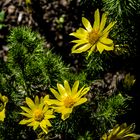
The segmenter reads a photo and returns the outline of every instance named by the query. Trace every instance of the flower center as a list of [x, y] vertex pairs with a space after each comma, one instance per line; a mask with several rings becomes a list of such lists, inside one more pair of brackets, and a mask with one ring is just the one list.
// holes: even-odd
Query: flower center
[[34, 117], [36, 121], [42, 121], [44, 117], [42, 110], [37, 109], [37, 110], [34, 111]]
[[71, 108], [75, 102], [74, 101], [71, 97], [66, 97], [65, 101], [64, 99], [64, 104], [66, 108]]
[[99, 37], [99, 35], [98, 30], [93, 30], [89, 33], [88, 37], [89, 43], [93, 45], [94, 44], [96, 43]]

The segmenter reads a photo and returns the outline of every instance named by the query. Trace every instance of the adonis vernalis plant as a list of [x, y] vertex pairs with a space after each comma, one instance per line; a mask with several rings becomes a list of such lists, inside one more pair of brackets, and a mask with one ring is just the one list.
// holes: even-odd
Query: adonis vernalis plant
[[80, 81], [75, 81], [74, 85], [73, 85], [72, 89], [71, 89], [69, 84], [67, 80], [64, 80], [64, 86], [61, 84], [57, 83], [58, 93], [55, 89], [51, 88], [50, 89], [52, 93], [53, 93], [56, 98], [57, 99], [52, 99], [50, 102], [50, 104], [53, 104], [53, 109], [54, 107], [55, 111], [62, 114], [61, 119], [66, 121], [67, 117], [68, 119], [73, 110], [73, 108], [86, 102], [87, 100], [87, 98], [86, 97], [82, 97], [88, 92], [90, 88], [88, 87], [84, 88], [83, 86], [78, 92], [79, 82]]
[[44, 103], [44, 99], [45, 97], [45, 100], [49, 99], [48, 95], [47, 95], [43, 98], [42, 96], [39, 100], [39, 97], [37, 96], [35, 97], [35, 101], [33, 102], [30, 98], [26, 97], [26, 102], [28, 106], [29, 107], [21, 106], [21, 107], [24, 112], [19, 113], [21, 114], [27, 117], [27, 118], [20, 121], [19, 124], [23, 124], [21, 125], [27, 124], [27, 126], [32, 126], [35, 131], [39, 126], [40, 126], [43, 131], [47, 134], [48, 132], [48, 127], [51, 127], [52, 126], [49, 120], [49, 119], [54, 118], [56, 117], [53, 115], [53, 111], [51, 108], [50, 110], [48, 105]]
[[8, 101], [8, 98], [5, 96], [4, 95], [2, 96], [0, 92], [0, 121], [4, 121], [5, 117], [5, 108]]
[[99, 10], [98, 8], [95, 12], [94, 17], [94, 23], [92, 27], [91, 23], [84, 17], [82, 17], [82, 22], [85, 28], [80, 28], [74, 32], [69, 35], [71, 35], [77, 38], [79, 39], [77, 40], [73, 40], [72, 42], [77, 44], [72, 47], [72, 53], [80, 53], [88, 51], [88, 57], [93, 51], [97, 51], [98, 50], [101, 54], [103, 51], [104, 50], [109, 51], [114, 49], [114, 47], [113, 40], [109, 39], [108, 36], [110, 31], [116, 22], [111, 22], [105, 29], [105, 26], [107, 18], [107, 14], [105, 13], [104, 12], [101, 19], [101, 23], [100, 20], [100, 15]]

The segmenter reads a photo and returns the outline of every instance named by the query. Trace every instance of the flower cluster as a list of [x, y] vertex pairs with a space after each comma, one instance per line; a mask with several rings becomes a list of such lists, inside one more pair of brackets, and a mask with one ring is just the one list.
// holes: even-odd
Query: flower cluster
[[73, 86], [72, 89], [70, 87], [68, 81], [65, 80], [64, 82], [64, 86], [60, 84], [57, 84], [58, 92], [54, 89], [53, 88], [49, 88], [56, 98], [57, 99], [49, 99], [49, 96], [47, 95], [43, 98], [42, 96], [39, 100], [39, 98], [40, 97], [36, 96], [34, 102], [30, 99], [31, 98], [26, 97], [26, 103], [28, 106], [29, 107], [21, 106], [21, 109], [24, 111], [20, 113], [20, 114], [26, 117], [28, 117], [27, 118], [20, 121], [19, 124], [23, 124], [21, 125], [27, 124], [27, 126], [32, 126], [35, 131], [39, 126], [40, 126], [43, 131], [47, 134], [48, 132], [48, 127], [50, 127], [52, 126], [49, 120], [49, 119], [54, 118], [55, 118], [55, 115], [53, 115], [54, 111], [62, 114], [62, 120], [64, 120], [68, 118], [72, 112], [73, 108], [86, 102], [88, 98], [82, 97], [89, 91], [89, 87], [86, 88], [82, 87], [78, 92], [79, 82], [80, 81], [76, 81]]
[[[64, 79], [64, 84], [57, 83], [56, 88], [50, 88], [50, 91], [54, 97], [55, 98], [49, 98], [49, 95], [45, 95], [44, 97], [35, 96], [34, 100], [28, 97], [26, 97], [25, 102], [26, 103], [24, 106], [20, 106], [22, 110], [21, 114], [23, 118], [24, 119], [20, 120], [19, 124], [28, 126], [33, 127], [33, 130], [37, 130], [39, 127], [43, 132], [43, 134], [48, 134], [49, 130], [49, 127], [52, 127], [51, 119], [57, 118], [56, 117], [55, 113], [60, 113], [61, 115], [61, 119], [64, 121], [70, 117], [70, 116], [73, 112], [76, 107], [87, 102], [87, 99], [85, 95], [89, 92], [90, 88], [91, 87], [86, 87], [84, 86], [79, 89], [79, 80], [75, 81], [72, 87], [70, 85], [68, 81]], [[70, 34], [70, 35], [75, 37], [79, 39], [77, 39], [72, 41], [72, 43], [76, 43], [72, 48], [72, 53], [79, 53], [88, 52], [88, 57], [90, 56], [92, 52], [96, 52], [99, 51], [100, 55], [104, 50], [109, 51], [110, 51], [114, 49], [114, 45], [113, 40], [108, 37], [110, 32], [114, 25], [115, 25], [116, 21], [112, 22], [111, 22], [106, 26], [107, 17], [107, 13], [103, 13], [100, 19], [100, 16], [99, 10], [98, 8], [95, 12], [94, 17], [94, 23], [92, 26], [88, 19], [84, 17], [82, 17], [82, 22], [84, 26], [84, 28], [80, 28], [76, 30], [77, 31]], [[117, 124], [114, 128], [103, 135], [100, 139], [101, 140], [139, 140], [140, 136], [134, 133], [132, 133], [134, 129], [134, 125], [133, 124], [129, 126], [125, 123], [121, 125]], [[5, 108], [8, 101], [8, 97], [0, 95], [0, 121], [4, 121], [5, 117]], [[124, 82], [124, 86], [128, 86], [128, 87], [132, 86], [135, 82], [135, 81], [134, 77], [129, 74], [125, 76]], [[27, 6], [31, 4], [31, 0], [26, 0]], [[42, 64], [41, 68], [45, 66], [43, 65]]]

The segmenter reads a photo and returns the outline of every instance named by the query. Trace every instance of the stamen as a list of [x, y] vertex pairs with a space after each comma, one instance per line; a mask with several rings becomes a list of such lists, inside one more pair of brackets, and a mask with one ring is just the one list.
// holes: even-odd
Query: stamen
[[34, 111], [34, 117], [36, 121], [42, 121], [44, 117], [43, 112], [40, 110], [38, 109]]
[[73, 106], [74, 102], [74, 100], [70, 97], [66, 97], [65, 101], [64, 99], [64, 104], [66, 108], [71, 108]]
[[98, 30], [92, 30], [89, 34], [88, 38], [89, 42], [89, 43], [93, 45], [94, 44], [98, 41], [99, 35]]

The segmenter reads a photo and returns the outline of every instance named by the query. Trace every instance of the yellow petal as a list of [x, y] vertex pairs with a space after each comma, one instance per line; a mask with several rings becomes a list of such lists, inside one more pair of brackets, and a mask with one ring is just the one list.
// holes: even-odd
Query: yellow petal
[[107, 140], [107, 134], [106, 133], [102, 136], [101, 140]]
[[91, 48], [88, 53], [87, 60], [91, 54], [95, 49], [95, 43]]
[[73, 94], [73, 98], [78, 98], [84, 88], [84, 85], [74, 96]]
[[45, 113], [45, 117], [47, 115], [52, 115], [54, 111], [53, 109], [51, 109], [47, 110], [47, 112]]
[[73, 43], [84, 44], [88, 43], [88, 41], [85, 37], [84, 39], [76, 40], [70, 41]]
[[45, 102], [41, 102], [38, 106], [38, 109], [42, 110], [45, 104], [43, 103]]
[[53, 116], [54, 110], [52, 109], [48, 109], [50, 110], [46, 110], [48, 111], [44, 114], [45, 118], [55, 118], [54, 114]]
[[77, 49], [72, 51], [72, 53], [81, 53], [87, 51], [91, 46], [91, 44], [86, 44], [82, 46]]
[[39, 97], [37, 95], [35, 98], [35, 104], [38, 105], [39, 103]]
[[80, 28], [76, 31], [80, 34], [86, 34], [87, 35], [88, 34], [87, 30], [84, 29], [84, 28]]
[[55, 99], [51, 99], [48, 101], [48, 105], [54, 105], [61, 106], [63, 103], [60, 101]]
[[124, 123], [120, 126], [122, 130], [116, 135], [119, 136], [119, 137], [130, 133], [134, 130], [135, 126], [135, 124], [131, 124], [131, 125], [127, 127], [127, 125], [128, 124]]
[[51, 100], [50, 98], [49, 100], [49, 95], [46, 95], [43, 99], [44, 104], [47, 105], [52, 105], [48, 103], [50, 99]]
[[55, 89], [51, 88], [50, 89], [50, 90], [58, 100], [61, 100], [61, 96], [60, 95]]
[[20, 114], [25, 116], [29, 118], [33, 117], [33, 115], [27, 113], [21, 112]]
[[33, 110], [35, 109], [35, 104], [34, 103], [30, 98], [26, 97], [26, 102], [29, 107]]
[[65, 119], [69, 118], [70, 115], [72, 111], [72, 108], [65, 108], [62, 110], [62, 114], [61, 119], [63, 120], [67, 120]]
[[56, 111], [54, 112], [61, 113], [62, 113], [62, 111], [64, 108], [64, 106], [57, 107], [53, 106], [51, 107]]
[[83, 34], [82, 35], [84, 34], [88, 34], [87, 30], [85, 30], [85, 29], [80, 27], [80, 28], [76, 30], [77, 31], [69, 34], [73, 36], [73, 33]]
[[44, 104], [44, 99], [41, 95], [40, 100], [40, 104]]
[[80, 98], [86, 94], [90, 89], [89, 87], [85, 88], [84, 89], [84, 85], [77, 93], [74, 97], [75, 98]]
[[48, 128], [46, 127], [45, 129], [44, 127], [40, 125], [41, 129], [47, 134], [48, 134]]
[[76, 32], [79, 34], [84, 35], [84, 36], [88, 35], [88, 31], [87, 30], [83, 28], [79, 28]]
[[113, 40], [112, 40], [108, 38], [102, 37], [104, 38], [100, 38], [99, 41], [104, 44], [107, 45], [113, 45]]
[[106, 13], [103, 13], [101, 21], [100, 26], [99, 32], [102, 32], [104, 28], [106, 23], [107, 17]]
[[82, 98], [73, 105], [76, 106], [77, 106], [82, 104], [86, 102], [87, 100], [87, 98]]
[[98, 42], [97, 44], [97, 48], [100, 53], [102, 53], [104, 49], [105, 44], [104, 46], [102, 43]]
[[100, 15], [99, 10], [98, 8], [95, 12], [94, 17], [94, 22], [93, 29], [97, 29], [95, 30], [99, 29], [100, 23]]
[[58, 84], [57, 82], [57, 87], [59, 92], [61, 96], [61, 97], [66, 96], [68, 96], [68, 94], [62, 84]]
[[49, 119], [54, 118], [56, 117], [53, 115], [47, 115], [49, 114], [45, 115], [45, 119]]
[[32, 110], [26, 107], [22, 106], [21, 105], [22, 110], [23, 110], [29, 114], [32, 114]]
[[135, 124], [133, 123], [127, 127], [127, 123], [126, 126], [125, 130], [128, 134], [129, 133], [133, 131], [134, 131], [135, 127]]
[[79, 80], [75, 81], [75, 82], [72, 88], [72, 95], [75, 95], [77, 93], [79, 85]]
[[77, 44], [72, 47], [72, 52], [76, 50], [76, 49], [85, 44], [86, 43], [82, 44], [84, 43], [82, 42]]
[[47, 128], [46, 124], [47, 126], [47, 120], [42, 120], [40, 124], [41, 127], [46, 128]]
[[87, 93], [90, 89], [90, 87], [88, 87], [84, 88], [81, 92], [81, 93], [79, 97], [81, 97], [85, 95], [86, 93], [87, 95]]
[[101, 33], [101, 39], [102, 37], [107, 38], [109, 34], [109, 31], [104, 34]]
[[81, 33], [73, 32], [75, 33], [71, 33], [70, 35], [75, 37], [79, 39], [82, 39], [86, 36], [83, 34], [79, 34]]
[[105, 45], [105, 49], [106, 51], [110, 51], [114, 49], [114, 44], [111, 46], [109, 46]]
[[97, 48], [100, 53], [104, 52], [102, 51], [105, 50], [109, 51], [114, 49], [113, 46], [110, 46], [110, 47], [106, 45], [99, 42], [97, 44]]
[[5, 107], [0, 113], [0, 121], [4, 121], [5, 117]]
[[54, 107], [55, 111], [59, 113], [65, 114], [70, 113], [72, 112], [72, 108], [65, 108], [65, 106], [60, 106], [62, 107]]
[[8, 98], [6, 96], [2, 96], [2, 101], [6, 104], [8, 102]]
[[[125, 132], [127, 130], [124, 129], [119, 131], [119, 133], [117, 133], [117, 137], [123, 137], [124, 135], [128, 134]], [[129, 133], [129, 132], [128, 133]]]
[[65, 106], [62, 110], [62, 114], [72, 113], [70, 112], [72, 112], [72, 108], [65, 108]]
[[113, 26], [114, 26], [116, 22], [111, 22], [103, 31], [102, 33], [103, 35], [110, 31]]
[[34, 121], [29, 124], [27, 125], [29, 126], [33, 126], [33, 130], [36, 130], [40, 123], [38, 121]]
[[84, 17], [82, 17], [82, 22], [84, 26], [87, 30], [89, 32], [93, 31], [92, 30], [92, 27], [89, 21]]
[[45, 124], [50, 127], [52, 126], [49, 120], [44, 120], [44, 124]]
[[64, 80], [64, 87], [66, 91], [70, 96], [71, 94], [71, 90], [69, 84], [67, 80]]
[[[40, 122], [40, 126], [44, 128], [47, 128], [47, 125], [46, 127], [47, 123], [48, 120], [43, 120]], [[50, 123], [49, 121], [49, 125], [52, 125]]]
[[138, 140], [140, 137], [140, 135], [134, 134], [136, 133], [130, 133], [132, 134], [128, 134], [124, 136], [123, 137], [123, 138], [127, 138], [126, 139], [131, 137], [132, 139], [133, 140]]
[[88, 33], [85, 29], [81, 28], [80, 28], [75, 32], [71, 33], [70, 35], [80, 39], [86, 38], [88, 34]]
[[114, 127], [111, 134], [113, 135], [117, 135], [117, 134], [120, 130], [120, 126], [116, 127], [114, 130]]
[[27, 124], [33, 121], [33, 118], [29, 119], [24, 119], [19, 122], [19, 124], [23, 125], [26, 124]]
[[43, 114], [46, 112], [47, 112], [48, 108], [48, 105], [45, 105], [42, 110]]
[[108, 140], [111, 140], [113, 136], [112, 132], [112, 130], [108, 136]]
[[61, 118], [64, 122], [68, 117], [69, 119], [70, 114], [71, 113], [66, 113], [68, 114], [62, 114]]
[[43, 98], [44, 101], [49, 99], [49, 95], [45, 95], [44, 100]]

